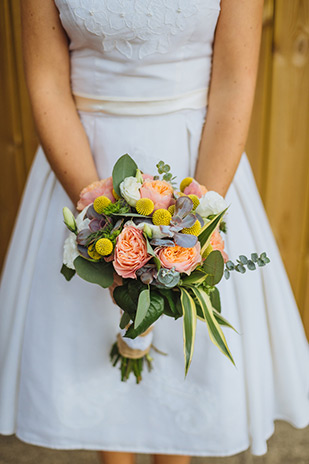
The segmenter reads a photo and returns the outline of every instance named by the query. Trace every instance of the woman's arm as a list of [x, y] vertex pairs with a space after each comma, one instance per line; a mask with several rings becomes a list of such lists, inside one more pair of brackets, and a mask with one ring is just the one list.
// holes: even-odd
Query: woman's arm
[[26, 78], [33, 110], [34, 117], [40, 141], [49, 162], [57, 177], [75, 205], [77, 201], [80, 190], [91, 182], [98, 180], [98, 176], [87, 137], [76, 110], [71, 92], [70, 79], [70, 63], [67, 37], [59, 19], [58, 12], [53, 0], [21, 0], [23, 45]]
[[245, 146], [253, 102], [257, 70], [262, 24], [263, 0], [221, 0], [221, 11], [218, 22], [215, 36], [212, 73], [209, 96], [208, 110], [205, 124], [202, 135], [195, 177], [202, 184], [206, 185], [208, 190], [214, 190], [225, 196], [235, 173]]

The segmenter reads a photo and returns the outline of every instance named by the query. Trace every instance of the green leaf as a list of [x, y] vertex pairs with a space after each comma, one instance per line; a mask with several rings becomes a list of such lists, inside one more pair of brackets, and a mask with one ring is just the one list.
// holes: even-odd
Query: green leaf
[[205, 273], [209, 275], [207, 279], [207, 284], [211, 286], [218, 284], [221, 280], [223, 275], [224, 269], [224, 261], [221, 252], [218, 250], [213, 250], [207, 257], [203, 264], [203, 269]]
[[206, 292], [198, 288], [192, 287], [191, 289], [198, 300], [203, 312], [204, 316], [208, 329], [209, 335], [211, 340], [220, 350], [223, 354], [229, 358], [231, 362], [235, 365], [234, 361], [227, 344], [225, 337], [219, 324], [217, 320], [214, 315], [213, 310], [210, 299]]
[[149, 219], [149, 216], [143, 215], [139, 215], [141, 214], [128, 212], [126, 213], [112, 213], [113, 216], [128, 217], [132, 217], [145, 218]]
[[[182, 316], [182, 311], [180, 306], [180, 309], [177, 305], [177, 299], [178, 301], [180, 296], [179, 292], [176, 292], [170, 289], [163, 289], [159, 288], [158, 290], [161, 295], [165, 298], [165, 304], [166, 302], [164, 313], [167, 315], [176, 319]], [[167, 312], [166, 309], [166, 305], [167, 307]]]
[[157, 271], [159, 271], [161, 267], [161, 263], [159, 258], [158, 258], [149, 242], [148, 238], [144, 235], [145, 240], [146, 238], [147, 253], [151, 255], [154, 259], [157, 269]]
[[113, 186], [116, 193], [121, 196], [119, 185], [126, 177], [135, 176], [138, 167], [135, 162], [128, 154], [125, 154], [119, 158], [115, 164], [112, 172]]
[[139, 294], [138, 303], [135, 319], [134, 324], [134, 329], [138, 329], [137, 328], [142, 322], [145, 317], [149, 307], [150, 303], [150, 292], [149, 288], [148, 288], [144, 290]]
[[204, 272], [200, 270], [194, 270], [190, 275], [183, 278], [182, 281], [182, 285], [185, 286], [198, 285], [204, 282], [206, 278], [206, 276]]
[[67, 281], [70, 281], [75, 274], [76, 272], [77, 271], [68, 267], [64, 264], [63, 264], [60, 271], [64, 276]]
[[164, 299], [162, 295], [152, 289], [150, 292], [150, 304], [147, 311], [146, 315], [140, 325], [135, 329], [132, 323], [125, 335], [125, 337], [131, 338], [133, 339], [140, 335], [144, 332], [163, 314], [164, 308]]
[[207, 248], [209, 244], [210, 240], [210, 238], [213, 232], [220, 223], [228, 208], [225, 209], [225, 210], [218, 214], [213, 217], [214, 218], [204, 226], [203, 227], [198, 237], [199, 242], [200, 240], [201, 248], [201, 253], [202, 257]]
[[148, 288], [147, 285], [146, 285], [139, 280], [137, 279], [138, 280], [129, 279], [128, 281], [127, 288], [128, 294], [134, 303], [135, 305], [135, 311], [136, 313], [138, 303], [138, 299], [140, 294], [143, 290]]
[[181, 294], [181, 302], [183, 310], [183, 332], [184, 348], [185, 370], [185, 376], [187, 375], [189, 367], [190, 366], [194, 350], [194, 346], [196, 331], [196, 324], [197, 318], [195, 302], [187, 290], [181, 287], [180, 286]]
[[136, 311], [136, 300], [135, 302], [128, 291], [128, 284], [124, 284], [126, 285], [117, 286], [114, 290], [113, 295], [113, 297], [117, 305], [124, 311], [130, 314], [131, 318], [133, 319], [135, 315]]
[[104, 288], [110, 287], [113, 283], [113, 267], [111, 263], [101, 262], [91, 262], [79, 256], [74, 260], [74, 266], [78, 275], [83, 279], [89, 282], [97, 284]]
[[221, 311], [221, 303], [219, 290], [215, 287], [211, 292], [209, 296], [213, 307], [215, 309], [220, 313]]
[[130, 316], [127, 312], [123, 312], [120, 322], [119, 327], [121, 328], [119, 329], [123, 329], [130, 323], [131, 319]]
[[214, 316], [219, 324], [230, 328], [234, 330], [237, 334], [238, 332], [223, 316], [217, 311], [213, 308], [213, 312]]

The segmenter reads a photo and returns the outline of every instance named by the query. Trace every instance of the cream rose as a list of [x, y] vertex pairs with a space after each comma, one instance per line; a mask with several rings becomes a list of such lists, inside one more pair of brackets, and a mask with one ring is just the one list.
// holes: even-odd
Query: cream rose
[[121, 182], [120, 186], [119, 186], [122, 197], [125, 199], [130, 206], [135, 207], [137, 202], [140, 198], [141, 197], [139, 189], [140, 189], [142, 185], [136, 178], [137, 177], [129, 176], [131, 177], [126, 177], [123, 182]]
[[227, 208], [227, 204], [225, 200], [221, 195], [214, 191], [209, 191], [199, 200], [200, 202], [197, 208], [196, 207], [196, 212], [206, 219], [209, 215], [215, 215], [220, 213]]

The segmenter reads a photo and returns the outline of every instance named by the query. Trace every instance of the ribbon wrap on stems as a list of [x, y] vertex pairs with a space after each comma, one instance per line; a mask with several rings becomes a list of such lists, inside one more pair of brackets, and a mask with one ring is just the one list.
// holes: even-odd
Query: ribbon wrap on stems
[[126, 333], [126, 329], [121, 330], [117, 337], [117, 344], [119, 352], [122, 356], [131, 359], [137, 359], [142, 358], [148, 354], [152, 345], [153, 333], [152, 334], [153, 327], [149, 327], [144, 333], [134, 339], [125, 338], [124, 335]]

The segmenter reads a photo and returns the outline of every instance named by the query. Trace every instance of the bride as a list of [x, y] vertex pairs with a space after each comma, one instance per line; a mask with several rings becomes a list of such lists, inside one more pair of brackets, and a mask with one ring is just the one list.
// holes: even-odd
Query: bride
[[[22, 15], [25, 70], [36, 125], [41, 144], [30, 174], [7, 257], [0, 293], [0, 433], [16, 435], [28, 443], [59, 449], [98, 449], [103, 463], [133, 463], [135, 453], [152, 453], [157, 464], [190, 463], [190, 456], [229, 456], [251, 447], [252, 454], [263, 455], [267, 451], [266, 441], [273, 432], [275, 418], [287, 420], [297, 427], [305, 427], [309, 420], [309, 359], [308, 346], [288, 280], [244, 151], [253, 99], [261, 33], [263, 0], [22, 0]], [[223, 312], [240, 333], [225, 332], [237, 365], [237, 370], [214, 348], [203, 330], [198, 334], [194, 357], [188, 378], [184, 381], [181, 342], [181, 325], [162, 318], [155, 327], [156, 346], [169, 353], [169, 357], [157, 356], [154, 370], [137, 386], [132, 382], [120, 383], [118, 371], [109, 365], [108, 352], [117, 331], [118, 313], [107, 291], [91, 286], [76, 277], [69, 285], [60, 274], [65, 229], [61, 216], [62, 206], [76, 206], [81, 189], [94, 181], [109, 176], [115, 160], [128, 151], [144, 172], [152, 172], [160, 159], [170, 164], [178, 180], [191, 174], [202, 184], [224, 196], [231, 205], [227, 219], [226, 249], [231, 258], [237, 258], [240, 252], [267, 251], [272, 263], [259, 273], [233, 276], [230, 282], [220, 284]]]

